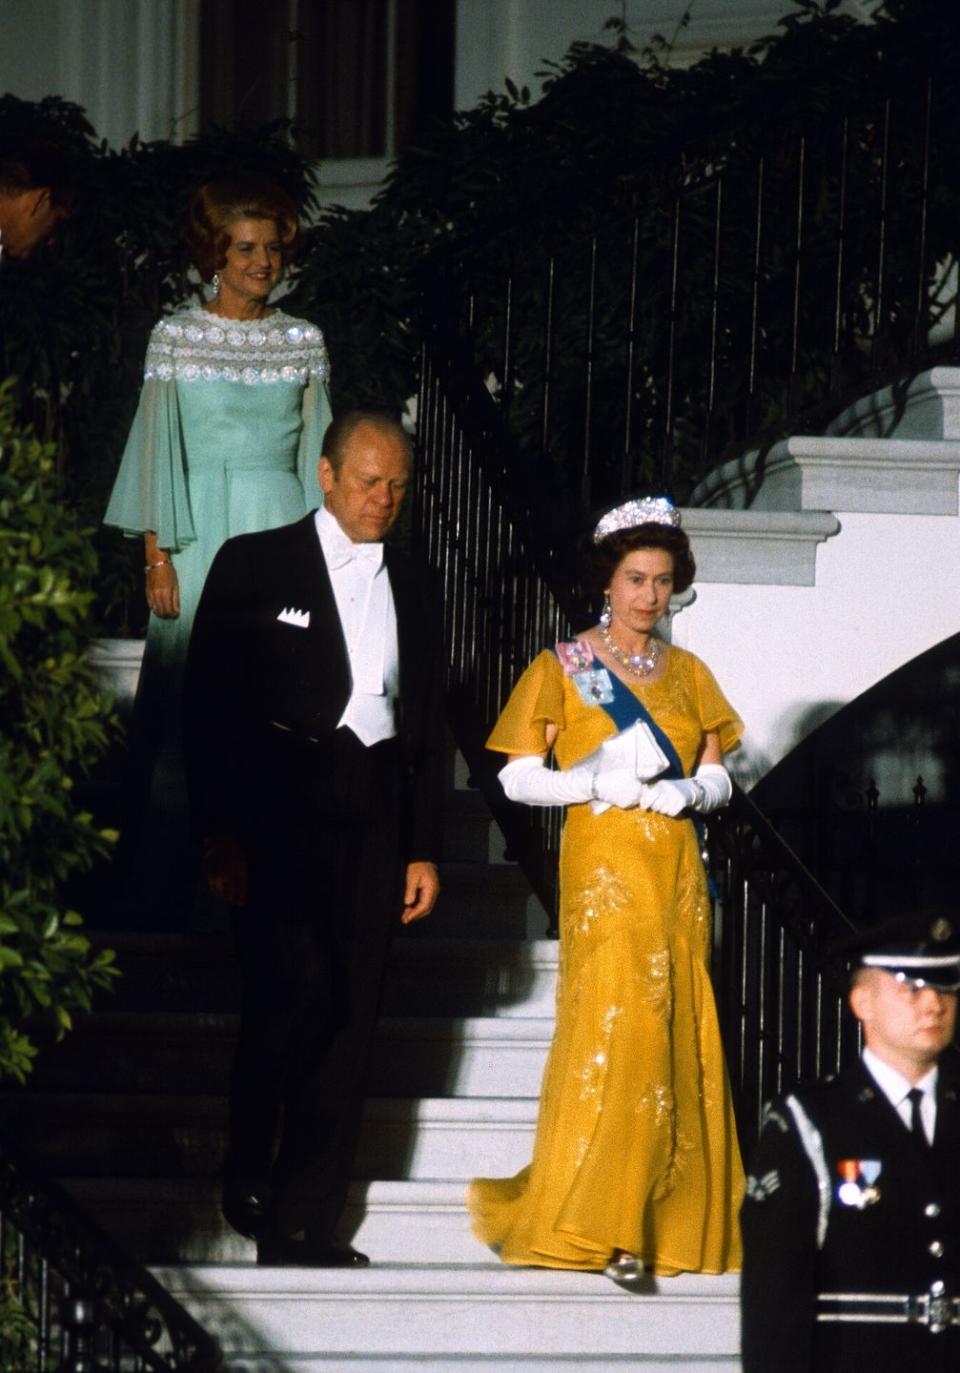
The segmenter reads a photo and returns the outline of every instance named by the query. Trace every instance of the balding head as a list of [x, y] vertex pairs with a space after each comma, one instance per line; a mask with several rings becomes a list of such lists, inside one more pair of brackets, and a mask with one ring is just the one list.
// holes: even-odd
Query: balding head
[[326, 507], [354, 543], [380, 542], [396, 520], [408, 486], [412, 452], [410, 440], [399, 424], [389, 417], [374, 412], [352, 411], [332, 423], [324, 436], [323, 453], [319, 463], [318, 476]]

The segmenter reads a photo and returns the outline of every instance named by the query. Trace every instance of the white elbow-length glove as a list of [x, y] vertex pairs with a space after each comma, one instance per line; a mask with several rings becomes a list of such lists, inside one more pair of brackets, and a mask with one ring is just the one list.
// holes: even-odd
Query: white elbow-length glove
[[594, 794], [593, 788], [594, 774], [592, 768], [577, 766], [561, 771], [547, 768], [543, 758], [531, 755], [511, 759], [499, 772], [498, 777], [505, 793], [510, 800], [534, 806], [550, 806], [583, 803], [590, 800]]
[[720, 764], [702, 764], [691, 779], [662, 779], [644, 787], [644, 794], [639, 803], [641, 808], [672, 817], [677, 817], [685, 810], [692, 810], [700, 814], [707, 814], [727, 804], [732, 797], [732, 782], [725, 768]]
[[536, 806], [579, 804], [598, 799], [621, 808], [628, 808], [639, 804], [644, 785], [629, 768], [612, 769], [597, 774], [595, 762], [589, 765], [579, 764], [562, 771], [547, 768], [543, 759], [534, 755], [511, 759], [497, 775], [508, 799]]

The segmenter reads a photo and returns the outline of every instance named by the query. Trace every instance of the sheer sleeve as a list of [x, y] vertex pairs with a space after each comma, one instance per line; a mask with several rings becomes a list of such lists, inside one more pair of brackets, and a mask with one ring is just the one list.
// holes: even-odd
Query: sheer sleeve
[[714, 732], [719, 736], [721, 751], [726, 754], [737, 746], [744, 730], [743, 722], [725, 697], [710, 670], [701, 660], [695, 658], [695, 676], [698, 707], [703, 733]]
[[297, 471], [304, 493], [307, 511], [322, 505], [323, 500], [317, 472], [324, 432], [332, 417], [328, 382], [314, 373], [310, 377], [304, 392], [302, 406], [302, 426], [298, 450]]
[[528, 754], [541, 753], [547, 750], [546, 725], [551, 722], [560, 730], [564, 729], [563, 673], [554, 653], [546, 649], [526, 669], [516, 684], [487, 742], [487, 749], [505, 754]]
[[186, 480], [184, 446], [175, 382], [151, 375], [144, 382], [138, 406], [104, 518], [105, 524], [121, 528], [129, 536], [154, 531], [160, 548], [175, 551], [196, 540]]

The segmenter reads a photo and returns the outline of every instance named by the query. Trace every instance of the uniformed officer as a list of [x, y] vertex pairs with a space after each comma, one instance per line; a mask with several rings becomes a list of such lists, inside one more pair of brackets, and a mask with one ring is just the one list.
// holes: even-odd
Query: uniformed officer
[[960, 921], [929, 913], [892, 921], [847, 948], [854, 961], [848, 1004], [863, 1027], [864, 1048], [861, 1062], [836, 1078], [798, 1090], [767, 1107], [743, 1202], [742, 1351], [744, 1373], [874, 1373], [960, 1369], [960, 1079], [954, 1068], [953, 1038], [960, 981]]

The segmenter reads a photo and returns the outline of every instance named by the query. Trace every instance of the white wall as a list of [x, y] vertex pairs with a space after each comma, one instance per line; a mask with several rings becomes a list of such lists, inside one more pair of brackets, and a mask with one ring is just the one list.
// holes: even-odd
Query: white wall
[[[700, 542], [707, 578], [698, 582], [696, 599], [672, 618], [672, 640], [705, 657], [747, 724], [741, 762], [747, 784], [758, 779], [829, 716], [901, 667], [960, 630], [960, 369], [939, 367], [917, 375], [905, 393], [887, 388], [847, 407], [821, 439], [794, 438], [774, 446], [758, 490], [749, 462], [727, 464], [701, 484], [699, 508], [688, 513], [695, 556]], [[808, 520], [826, 507], [840, 524], [817, 545], [813, 575], [778, 576], [763, 543], [742, 541], [743, 557], [711, 566], [710, 522], [762, 527], [772, 511], [785, 510]], [[885, 760], [884, 769], [924, 775], [932, 799], [938, 799], [939, 778], [936, 758], [911, 759], [906, 743], [897, 760]], [[730, 568], [746, 571], [752, 557], [754, 572], [732, 585]], [[782, 479], [791, 463], [796, 470], [793, 482]], [[904, 792], [900, 776], [890, 794]]]
[[137, 131], [142, 141], [183, 136], [194, 130], [198, 99], [198, 0], [0, 0], [0, 90], [31, 101], [54, 93], [83, 106], [98, 135], [121, 147]]
[[704, 657], [747, 725], [742, 761], [748, 782], [757, 780], [829, 716], [908, 661], [960, 630], [957, 590], [960, 585], [960, 521], [954, 516], [839, 513], [841, 531], [818, 548], [816, 585], [811, 587], [698, 583], [696, 600], [672, 619], [672, 641]]

